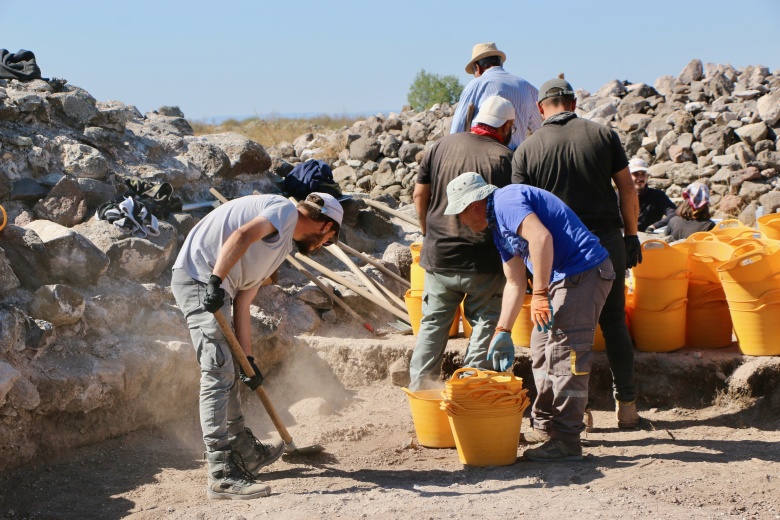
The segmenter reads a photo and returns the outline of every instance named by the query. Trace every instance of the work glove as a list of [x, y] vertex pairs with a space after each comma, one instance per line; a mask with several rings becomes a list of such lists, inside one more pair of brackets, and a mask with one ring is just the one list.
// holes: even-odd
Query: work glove
[[264, 379], [262, 374], [259, 369], [254, 362], [254, 357], [250, 356], [247, 356], [247, 359], [252, 368], [254, 372], [254, 376], [250, 378], [244, 372], [243, 368], [239, 367], [239, 374], [240, 380], [244, 383], [253, 391], [262, 385]]
[[224, 304], [225, 294], [225, 290], [221, 288], [222, 280], [220, 277], [212, 274], [210, 277], [207, 285], [206, 294], [203, 300], [203, 306], [206, 311], [213, 313], [222, 308]]
[[515, 348], [509, 331], [501, 330], [497, 330], [492, 339], [488, 353], [488, 357], [492, 362], [494, 370], [501, 372], [506, 372], [511, 370], [514, 362], [515, 352]]
[[534, 291], [530, 305], [530, 312], [532, 321], [536, 326], [538, 332], [547, 332], [553, 329], [554, 321], [554, 313], [549, 294], [546, 290]]
[[624, 235], [624, 240], [626, 259], [626, 268], [630, 269], [642, 262], [642, 256], [641, 245], [638, 236], [634, 235]]

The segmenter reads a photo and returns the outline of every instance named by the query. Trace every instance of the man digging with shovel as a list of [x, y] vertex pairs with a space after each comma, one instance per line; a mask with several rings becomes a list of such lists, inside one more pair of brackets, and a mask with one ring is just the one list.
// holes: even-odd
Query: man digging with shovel
[[[201, 370], [200, 391], [200, 417], [208, 465], [207, 496], [216, 499], [251, 499], [270, 495], [270, 486], [257, 480], [260, 470], [278, 459], [286, 449], [283, 440], [270, 444], [261, 443], [244, 424], [237, 381], [241, 380], [254, 391], [262, 384], [263, 378], [252, 357], [250, 306], [262, 282], [274, 272], [292, 250], [294, 241], [301, 253], [308, 254], [337, 238], [344, 211], [335, 197], [322, 193], [313, 193], [297, 205], [278, 195], [254, 195], [240, 198], [222, 205], [199, 222], [188, 235], [173, 267], [171, 290], [186, 319]], [[218, 311], [233, 319], [235, 334], [255, 374], [251, 379], [234, 362], [229, 344], [213, 314]]]

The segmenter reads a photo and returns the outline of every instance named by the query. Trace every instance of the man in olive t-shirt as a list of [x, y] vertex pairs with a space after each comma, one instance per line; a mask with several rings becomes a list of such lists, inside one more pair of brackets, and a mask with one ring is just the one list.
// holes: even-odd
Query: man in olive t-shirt
[[492, 96], [483, 103], [469, 133], [451, 134], [440, 139], [427, 151], [421, 164], [414, 192], [414, 200], [424, 238], [420, 262], [425, 271], [422, 316], [417, 342], [410, 364], [411, 390], [416, 391], [433, 386], [440, 375], [442, 360], [450, 328], [459, 305], [463, 301], [466, 318], [473, 328], [463, 366], [494, 369], [486, 354], [500, 313], [502, 290], [505, 282], [499, 255], [489, 233], [476, 233], [460, 223], [456, 216], [443, 214], [448, 202], [446, 191], [447, 184], [462, 173], [472, 171], [481, 174], [489, 184], [504, 186], [510, 184], [512, 151], [506, 146], [512, 134], [515, 115], [512, 103], [498, 96]]

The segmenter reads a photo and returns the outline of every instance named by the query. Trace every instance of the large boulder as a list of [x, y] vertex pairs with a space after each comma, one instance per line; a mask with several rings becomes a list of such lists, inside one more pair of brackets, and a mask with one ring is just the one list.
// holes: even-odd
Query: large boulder
[[226, 133], [214, 134], [204, 136], [208, 143], [218, 146], [226, 155], [229, 161], [232, 176], [243, 174], [253, 174], [258, 175], [267, 172], [271, 166], [271, 158], [265, 150], [262, 145], [245, 137], [240, 134], [232, 132]]
[[70, 325], [80, 321], [85, 308], [85, 302], [83, 297], [69, 286], [57, 284], [42, 286], [35, 293], [29, 307], [30, 315], [35, 318], [42, 319], [51, 323], [55, 326]]
[[33, 209], [35, 214], [38, 218], [55, 222], [66, 227], [71, 227], [81, 222], [86, 217], [87, 207], [84, 195], [81, 191], [77, 182], [71, 178], [64, 175], [60, 180], [45, 197], [38, 202]]
[[109, 266], [109, 258], [89, 240], [79, 233], [53, 222], [44, 220], [37, 220], [25, 225], [26, 228], [35, 232], [43, 242], [50, 260], [51, 270], [53, 279], [63, 283], [70, 283], [78, 287], [88, 287], [94, 285], [97, 281], [107, 270]]
[[5, 252], [8, 263], [23, 287], [30, 290], [37, 290], [40, 286], [48, 283], [51, 278], [51, 264], [46, 247], [40, 237], [33, 230], [10, 224], [0, 232], [0, 243]]

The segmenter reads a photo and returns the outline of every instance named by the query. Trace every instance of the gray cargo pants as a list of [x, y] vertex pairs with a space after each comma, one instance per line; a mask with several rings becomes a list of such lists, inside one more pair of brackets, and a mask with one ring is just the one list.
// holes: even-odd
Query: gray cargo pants
[[[222, 449], [229, 444], [228, 437], [244, 431], [244, 421], [242, 413], [239, 392], [238, 367], [234, 364], [229, 345], [213, 314], [202, 308], [202, 300], [206, 292], [206, 284], [193, 279], [181, 269], [174, 269], [171, 284], [171, 289], [179, 307], [185, 316], [201, 371], [200, 388], [200, 419], [204, 442], [210, 451]], [[232, 300], [228, 297], [221, 311], [229, 321], [232, 315]]]
[[579, 274], [573, 275], [550, 285], [550, 296], [554, 312], [554, 328], [548, 332], [540, 332], [534, 328], [531, 335], [532, 368], [537, 395], [532, 408], [533, 428], [545, 431], [552, 437], [567, 441], [579, 441], [580, 433], [584, 430], [583, 417], [588, 398], [589, 377], [592, 363], [592, 351], [596, 325], [616, 274], [608, 258], [598, 266]]
[[477, 274], [454, 272], [426, 272], [425, 276], [422, 309], [422, 317], [416, 345], [410, 363], [410, 390], [415, 391], [442, 386], [438, 380], [441, 373], [441, 366], [450, 328], [459, 305], [463, 300], [465, 313], [472, 328], [472, 332], [464, 361], [464, 366], [493, 370], [492, 363], [487, 357], [490, 342], [495, 330], [501, 307], [503, 288], [506, 282], [503, 273], [489, 274]]

